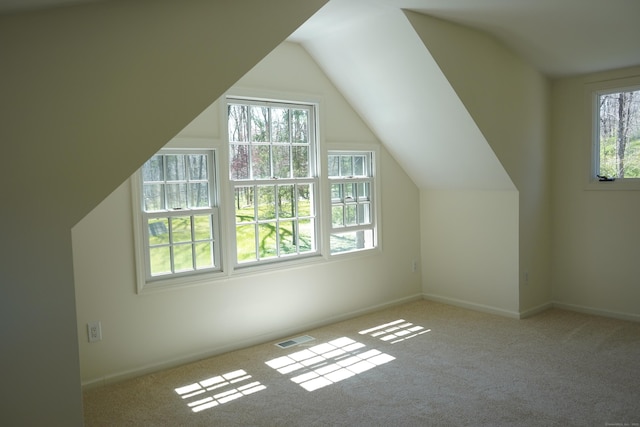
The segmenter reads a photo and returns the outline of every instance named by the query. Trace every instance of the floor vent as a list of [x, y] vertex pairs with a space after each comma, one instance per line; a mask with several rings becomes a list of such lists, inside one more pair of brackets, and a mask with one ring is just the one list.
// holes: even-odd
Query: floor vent
[[274, 344], [277, 346], [284, 349], [288, 348], [305, 343], [316, 339], [312, 337], [307, 335], [306, 335], [298, 337], [294, 338], [281, 342]]

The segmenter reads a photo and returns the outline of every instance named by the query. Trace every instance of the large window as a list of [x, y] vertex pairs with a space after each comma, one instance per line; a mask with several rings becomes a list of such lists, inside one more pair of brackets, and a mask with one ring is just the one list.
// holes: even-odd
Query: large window
[[229, 177], [234, 197], [234, 217], [236, 260], [239, 266], [287, 259], [318, 253], [317, 239], [318, 231], [316, 196], [318, 185], [316, 162], [315, 112], [313, 105], [305, 105], [228, 99]]
[[142, 240], [141, 251], [144, 252], [146, 282], [159, 279], [179, 276], [220, 269], [219, 233], [213, 151], [186, 151], [164, 150], [155, 155], [144, 164], [139, 175], [139, 192], [141, 206]]
[[596, 92], [594, 99], [594, 113], [595, 121], [594, 132], [595, 176], [601, 181], [611, 181], [617, 179], [640, 178], [640, 86], [624, 89], [612, 89]]
[[339, 151], [329, 151], [328, 158], [328, 177], [330, 182], [331, 204], [331, 221], [330, 248], [332, 254], [356, 251], [376, 247], [375, 206], [373, 198], [374, 194], [374, 160], [372, 152], [366, 151], [343, 152]]
[[[237, 98], [226, 98], [227, 139], [219, 141], [185, 137], [174, 139], [169, 146], [150, 158], [132, 178], [136, 251], [138, 274], [138, 290], [170, 287], [210, 280], [214, 276], [227, 277], [237, 271], [285, 261], [308, 261], [321, 259], [318, 255], [338, 255], [378, 248], [378, 220], [376, 205], [376, 148], [372, 146], [333, 144], [323, 151], [323, 171], [319, 172], [320, 159], [316, 131], [316, 104], [262, 101]], [[225, 157], [215, 158], [222, 151]]]

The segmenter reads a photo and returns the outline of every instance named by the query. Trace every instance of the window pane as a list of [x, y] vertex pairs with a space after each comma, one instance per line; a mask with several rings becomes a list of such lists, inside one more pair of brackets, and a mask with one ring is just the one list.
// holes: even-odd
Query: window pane
[[149, 237], [149, 246], [159, 245], [170, 244], [169, 235], [168, 218], [159, 218], [157, 219], [151, 219], [148, 221]]
[[640, 178], [640, 90], [612, 93], [599, 96], [599, 170], [597, 174], [608, 177], [627, 178]]
[[269, 133], [269, 126], [268, 128], [269, 120], [269, 109], [266, 107], [255, 106], [251, 106], [251, 129], [252, 141], [257, 142], [270, 142]]
[[189, 180], [208, 180], [207, 165], [207, 156], [203, 154], [199, 154], [197, 155], [188, 155]]
[[142, 172], [143, 182], [164, 181], [163, 159], [163, 155], [155, 155], [150, 159], [143, 165]]
[[258, 225], [259, 249], [259, 255], [261, 259], [269, 258], [277, 256], [277, 248], [276, 227], [275, 223], [263, 223]]
[[144, 208], [146, 212], [160, 211], [165, 209], [164, 188], [164, 184], [144, 184], [143, 188]]
[[192, 244], [182, 244], [174, 246], [174, 266], [175, 272], [180, 272], [193, 270], [193, 261]]
[[335, 227], [340, 227], [344, 226], [344, 209], [342, 205], [337, 205], [339, 206], [332, 206], [332, 226]]
[[178, 209], [187, 208], [187, 184], [166, 184], [167, 196], [167, 209]]
[[230, 179], [234, 180], [243, 179], [250, 179], [249, 166], [249, 145], [230, 145], [230, 165], [229, 163], [230, 170]]
[[278, 178], [291, 178], [290, 149], [290, 145], [273, 145], [273, 152], [274, 176]]
[[353, 156], [353, 175], [356, 176], [366, 176], [365, 169], [365, 157], [363, 156]]
[[275, 186], [258, 186], [258, 220], [270, 220], [276, 218], [275, 201]]
[[291, 110], [293, 130], [292, 142], [303, 143], [308, 143], [309, 141], [308, 135], [309, 131], [309, 119], [307, 110], [300, 110], [294, 109]]
[[271, 170], [271, 154], [269, 145], [254, 145], [251, 150], [252, 158], [252, 165], [253, 179], [268, 179], [272, 177]]
[[298, 222], [298, 229], [297, 244], [300, 252], [311, 252], [315, 250], [314, 225], [314, 219], [304, 219], [299, 221]]
[[279, 228], [280, 250], [281, 254], [288, 254], [297, 253], [295, 229], [295, 223], [292, 221], [284, 221], [279, 223]]
[[182, 181], [186, 180], [185, 169], [185, 160], [183, 155], [165, 155], [166, 169], [166, 181]]
[[289, 125], [289, 109], [285, 108], [272, 108], [271, 111], [272, 135], [273, 136], [272, 141], [277, 142], [290, 142]]
[[194, 240], [210, 240], [212, 237], [212, 219], [210, 215], [199, 215], [193, 217], [194, 229]]
[[373, 240], [373, 230], [361, 230], [356, 232], [339, 233], [331, 234], [330, 239], [331, 253], [335, 254], [336, 253], [352, 251], [356, 250], [369, 249], [374, 247]]
[[332, 184], [331, 187], [331, 198], [332, 202], [341, 202], [342, 200], [342, 184]]
[[201, 208], [210, 206], [209, 199], [209, 190], [208, 181], [203, 183], [193, 183], [189, 184], [189, 208]]
[[364, 183], [358, 183], [357, 188], [358, 201], [370, 200], [370, 187], [369, 183], [368, 183], [362, 182]]
[[213, 256], [213, 244], [210, 242], [203, 242], [195, 244], [196, 258], [196, 269], [202, 269], [207, 268], [214, 267]]
[[246, 186], [244, 187], [237, 187], [235, 190], [236, 223], [246, 222], [255, 220], [255, 212], [254, 205], [255, 201], [254, 194], [254, 188]]
[[313, 215], [312, 208], [312, 199], [313, 195], [312, 190], [312, 185], [309, 184], [297, 185], [298, 201], [297, 199], [298, 217], [307, 217]]
[[278, 187], [278, 218], [292, 218], [295, 216], [294, 193], [294, 185], [284, 185]]
[[370, 211], [370, 204], [366, 203], [364, 204], [359, 204], [358, 207], [358, 224], [370, 224], [371, 222]]
[[335, 155], [329, 155], [328, 158], [328, 173], [329, 177], [338, 177], [339, 175], [339, 156]]
[[191, 217], [186, 217], [175, 217], [171, 218], [172, 232], [172, 239], [173, 243], [186, 242], [192, 242], [191, 227]]
[[344, 200], [347, 201], [351, 201], [355, 200], [356, 190], [356, 184], [354, 183], [345, 183], [344, 186]]
[[350, 156], [340, 156], [341, 158], [340, 164], [341, 170], [340, 175], [344, 177], [354, 176], [353, 172], [352, 157]]
[[229, 141], [238, 142], [248, 142], [248, 121], [247, 106], [237, 105], [228, 105], [228, 125]]
[[345, 225], [350, 226], [357, 225], [357, 206], [354, 204], [350, 204], [345, 206]]
[[292, 146], [293, 166], [293, 173], [294, 177], [299, 178], [306, 177], [310, 177], [309, 158], [309, 146]]
[[164, 246], [160, 247], [153, 247], [149, 249], [150, 255], [150, 268], [152, 276], [163, 274], [171, 273], [170, 248], [169, 246]]
[[250, 224], [248, 225], [240, 225], [236, 227], [237, 259], [239, 263], [251, 261], [256, 261], [256, 247], [255, 224]]

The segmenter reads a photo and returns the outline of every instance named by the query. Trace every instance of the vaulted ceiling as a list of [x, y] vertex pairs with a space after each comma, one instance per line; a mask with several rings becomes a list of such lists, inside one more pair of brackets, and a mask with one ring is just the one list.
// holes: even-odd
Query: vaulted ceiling
[[[640, 35], [640, 0], [473, 0], [330, 0], [322, 9], [288, 38], [305, 47], [421, 189], [513, 189], [514, 185], [475, 123], [407, 18], [405, 11], [413, 11], [481, 30], [496, 38], [544, 75], [555, 77], [640, 65], [640, 50], [637, 45]], [[0, 13], [19, 13], [25, 10], [67, 6], [75, 4], [109, 0], [0, 0]], [[454, 158], [457, 172], [450, 170]]]
[[493, 37], [543, 75], [556, 77], [618, 68], [640, 64], [640, 51], [635, 44], [640, 38], [640, 27], [635, 22], [640, 14], [640, 2], [632, 0], [612, 0], [605, 3], [598, 0], [332, 0], [288, 38], [304, 46], [421, 189], [483, 189], [502, 190], [517, 187], [494, 153], [485, 135], [460, 99], [429, 50], [429, 40], [421, 39], [406, 14], [415, 12], [476, 29]]
[[352, 25], [373, 15], [399, 9], [411, 10], [454, 22], [490, 33], [515, 51], [542, 72], [553, 77], [579, 74], [640, 65], [640, 50], [637, 42], [640, 38], [640, 26], [637, 21], [640, 16], [640, 2], [636, 0], [411, 0], [331, 0], [328, 4], [299, 29], [293, 36], [295, 40], [302, 41], [323, 37], [343, 27]]
[[348, 25], [338, 27], [322, 36], [299, 40], [390, 152], [400, 163], [418, 187], [424, 189], [514, 189], [513, 184], [471, 117], [402, 10], [398, 9], [381, 9], [375, 13], [363, 14]]
[[[640, 26], [637, 21], [640, 14], [640, 2], [635, 0], [375, 0], [332, 0], [296, 33], [297, 40], [319, 37], [386, 9], [407, 9], [448, 20], [491, 33], [513, 49], [541, 71], [552, 76], [577, 74], [631, 66], [640, 64], [640, 50], [637, 43], [640, 38]], [[0, 14], [53, 7], [110, 0], [0, 0]]]

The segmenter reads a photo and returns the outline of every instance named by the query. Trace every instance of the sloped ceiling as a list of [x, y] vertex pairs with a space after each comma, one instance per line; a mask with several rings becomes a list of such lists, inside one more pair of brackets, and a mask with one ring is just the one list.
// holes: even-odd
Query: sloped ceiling
[[420, 189], [466, 189], [501, 190], [514, 189], [512, 182], [455, 92], [400, 9], [371, 8], [361, 5], [358, 9], [360, 13], [346, 25], [336, 25], [331, 33], [303, 41], [305, 47], [408, 173]]
[[[637, 21], [640, 14], [640, 1], [636, 0], [332, 0], [326, 7], [303, 26], [295, 35], [296, 40], [318, 37], [369, 15], [372, 10], [381, 8], [412, 10], [488, 32], [516, 51], [526, 60], [544, 73], [551, 76], [572, 75], [626, 67], [640, 64], [640, 51], [637, 47], [637, 42], [640, 38], [640, 26]], [[0, 14], [84, 3], [114, 0], [0, 0]]]
[[542, 73], [551, 77], [598, 71], [640, 64], [640, 49], [636, 46], [640, 36], [640, 26], [635, 22], [640, 14], [640, 1], [632, 0], [477, 0], [332, 0], [288, 38], [305, 47], [421, 189], [513, 189], [513, 185], [485, 139], [436, 64], [428, 50], [415, 34], [402, 10], [410, 10], [430, 15], [484, 31], [495, 37]]
[[487, 32], [512, 49], [541, 72], [552, 77], [574, 75], [640, 65], [640, 50], [637, 45], [640, 38], [640, 26], [637, 21], [640, 16], [640, 1], [635, 0], [402, 0], [332, 0], [292, 36], [298, 42], [320, 37], [386, 9], [405, 9], [429, 15]]
[[[328, 4], [290, 36], [289, 40], [300, 43], [306, 48], [402, 165], [420, 188], [506, 189], [513, 185], [484, 138], [404, 16], [402, 10], [412, 10], [485, 31], [494, 36], [544, 74], [553, 77], [612, 69], [640, 64], [640, 50], [637, 46], [640, 30], [637, 20], [640, 15], [640, 0], [422, 0], [330, 0]], [[0, 14], [32, 9], [110, 0], [0, 0]]]

